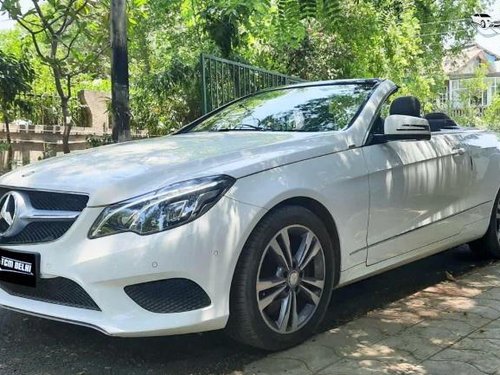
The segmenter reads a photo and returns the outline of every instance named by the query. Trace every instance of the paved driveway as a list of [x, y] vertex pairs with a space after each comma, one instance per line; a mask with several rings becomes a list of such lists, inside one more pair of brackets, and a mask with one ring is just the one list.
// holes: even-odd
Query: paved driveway
[[[338, 374], [332, 364], [339, 366], [338, 357], [344, 354], [335, 350], [335, 342], [329, 338], [340, 337], [344, 334], [351, 335], [352, 324], [360, 324], [366, 331], [365, 339], [359, 337], [355, 340], [366, 340], [364, 349], [359, 348], [360, 356], [370, 352], [372, 361], [381, 356], [398, 358], [399, 352], [392, 354], [384, 353], [385, 347], [408, 347], [411, 343], [411, 331], [405, 336], [407, 341], [381, 346], [380, 341], [388, 339], [387, 334], [395, 334], [408, 325], [415, 324], [415, 317], [405, 315], [400, 323], [392, 323], [372, 329], [373, 319], [385, 319], [376, 312], [367, 317], [366, 313], [391, 304], [446, 279], [445, 270], [456, 276], [481, 268], [487, 264], [473, 257], [466, 247], [455, 249], [338, 290], [321, 330], [327, 332], [311, 343], [315, 359], [293, 359], [302, 347], [277, 355], [267, 356], [263, 352], [244, 348], [230, 341], [220, 332], [215, 332], [197, 335], [140, 339], [127, 339], [111, 338], [89, 329], [26, 316], [0, 309], [0, 374], [226, 374], [266, 372], [276, 374], [276, 368], [268, 368], [269, 364], [280, 363], [283, 373], [309, 374], [311, 370], [321, 369], [326, 374]], [[474, 316], [474, 325], [482, 323], [481, 317]], [[352, 359], [357, 360], [355, 356], [345, 363], [347, 370], [352, 364]], [[455, 328], [442, 328], [447, 332]], [[460, 330], [469, 326], [459, 325]], [[425, 357], [426, 353], [422, 353], [420, 358]]]
[[500, 263], [495, 263], [458, 278], [449, 275], [448, 280], [426, 288], [412, 295], [370, 312], [365, 316], [354, 320], [342, 326], [328, 330], [296, 348], [271, 355], [247, 366], [241, 374], [295, 374], [342, 375], [397, 374], [432, 375], [436, 374], [471, 375], [500, 374]]

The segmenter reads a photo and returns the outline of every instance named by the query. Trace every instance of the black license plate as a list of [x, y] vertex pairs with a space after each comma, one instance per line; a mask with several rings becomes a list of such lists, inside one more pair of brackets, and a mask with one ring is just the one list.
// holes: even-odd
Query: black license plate
[[36, 286], [37, 275], [39, 262], [39, 254], [29, 253], [13, 252], [0, 249], [0, 280], [22, 285], [34, 287]]

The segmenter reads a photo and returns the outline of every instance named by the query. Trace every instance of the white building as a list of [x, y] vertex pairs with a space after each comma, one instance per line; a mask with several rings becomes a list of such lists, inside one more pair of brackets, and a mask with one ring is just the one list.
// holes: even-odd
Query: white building
[[445, 98], [452, 108], [459, 109], [461, 106], [461, 94], [466, 88], [466, 82], [474, 77], [474, 73], [480, 64], [488, 64], [488, 71], [486, 81], [488, 88], [483, 93], [482, 97], [471, 98], [473, 104], [483, 108], [490, 105], [495, 95], [500, 94], [500, 56], [476, 44], [463, 49], [460, 54], [447, 57], [444, 62], [444, 70], [448, 77], [446, 96]]

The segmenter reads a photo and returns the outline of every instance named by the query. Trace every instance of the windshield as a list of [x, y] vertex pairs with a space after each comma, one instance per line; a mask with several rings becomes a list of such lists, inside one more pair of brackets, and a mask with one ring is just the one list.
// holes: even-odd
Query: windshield
[[317, 132], [341, 130], [349, 126], [354, 117], [373, 89], [374, 83], [353, 83], [294, 88], [274, 90], [260, 93], [237, 102], [220, 111], [189, 130], [190, 132], [213, 131], [236, 131], [240, 130], [259, 131], [286, 131]]

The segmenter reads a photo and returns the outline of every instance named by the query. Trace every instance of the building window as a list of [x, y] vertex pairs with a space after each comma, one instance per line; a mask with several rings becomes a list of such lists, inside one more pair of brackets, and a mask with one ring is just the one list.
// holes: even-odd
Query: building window
[[[500, 93], [500, 77], [486, 77], [487, 89], [479, 95], [470, 96], [470, 105], [484, 107], [490, 105], [493, 99], [497, 93]], [[463, 101], [468, 90], [467, 87], [467, 82], [471, 78], [466, 78], [464, 79], [459, 79], [451, 80], [449, 87], [450, 91], [449, 96], [450, 103], [452, 108], [457, 109], [463, 107]]]

